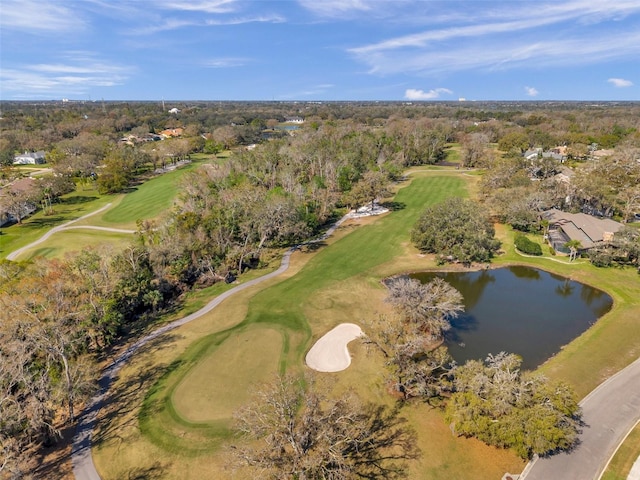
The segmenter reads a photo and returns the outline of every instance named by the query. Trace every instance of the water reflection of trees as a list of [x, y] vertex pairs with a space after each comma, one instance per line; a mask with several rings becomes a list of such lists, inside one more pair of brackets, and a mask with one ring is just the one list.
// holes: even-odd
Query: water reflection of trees
[[612, 298], [602, 290], [596, 289], [587, 285], [582, 285], [580, 293], [581, 298], [590, 308], [598, 318], [608, 312], [612, 306], [613, 302]]
[[540, 280], [540, 270], [528, 267], [518, 266], [509, 267], [509, 271], [515, 276], [522, 279], [529, 280]]
[[437, 277], [441, 278], [458, 290], [462, 294], [466, 312], [471, 310], [479, 301], [482, 296], [485, 289], [489, 284], [493, 283], [497, 280], [490, 270], [480, 270], [482, 271], [459, 273], [461, 272], [422, 272], [411, 274], [410, 277], [420, 280], [423, 284], [427, 283]]
[[556, 286], [555, 290], [556, 294], [564, 298], [566, 298], [572, 295], [574, 291], [576, 286], [575, 282], [572, 281], [568, 278], [564, 278], [564, 280]]

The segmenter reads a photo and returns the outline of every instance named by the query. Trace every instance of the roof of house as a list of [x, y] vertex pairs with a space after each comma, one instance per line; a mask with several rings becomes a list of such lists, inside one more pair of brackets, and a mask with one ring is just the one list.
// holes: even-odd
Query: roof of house
[[41, 158], [45, 158], [45, 152], [43, 151], [38, 151], [36, 152], [26, 152], [22, 154], [16, 155], [14, 158], [26, 157], [36, 159]]
[[603, 241], [608, 234], [610, 235], [615, 233], [624, 226], [620, 223], [610, 219], [603, 219], [581, 213], [572, 213], [564, 212], [554, 208], [543, 213], [543, 217], [548, 220], [550, 224], [559, 226], [571, 240], [578, 240], [585, 249], [591, 248], [598, 242]]

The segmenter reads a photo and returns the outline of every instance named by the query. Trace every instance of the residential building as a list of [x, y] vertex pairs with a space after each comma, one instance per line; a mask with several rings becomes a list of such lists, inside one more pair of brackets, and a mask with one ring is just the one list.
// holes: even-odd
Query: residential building
[[22, 154], [15, 156], [13, 162], [14, 165], [39, 164], [43, 164], [46, 162], [45, 157], [45, 151], [38, 151], [36, 152], [26, 152]]
[[582, 213], [568, 213], [554, 208], [543, 212], [543, 218], [549, 221], [549, 232], [548, 236], [549, 242], [556, 251], [567, 253], [568, 251], [564, 246], [569, 240], [578, 240], [581, 245], [580, 250], [587, 250], [601, 243], [613, 240], [613, 235], [623, 227], [623, 224], [607, 218], [600, 218]]

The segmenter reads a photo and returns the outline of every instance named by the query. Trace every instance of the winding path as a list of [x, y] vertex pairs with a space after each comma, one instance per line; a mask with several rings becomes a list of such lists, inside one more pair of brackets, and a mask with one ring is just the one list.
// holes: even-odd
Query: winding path
[[[299, 246], [288, 249], [283, 256], [280, 267], [275, 271], [237, 286], [221, 294], [211, 301], [201, 309], [183, 318], [170, 323], [156, 330], [134, 343], [118, 356], [103, 372], [98, 382], [99, 389], [97, 394], [91, 399], [79, 416], [75, 434], [72, 440], [71, 458], [74, 476], [78, 480], [101, 480], [93, 462], [91, 454], [91, 444], [92, 432], [95, 426], [98, 413], [101, 408], [109, 388], [115, 379], [119, 371], [134, 353], [150, 341], [167, 332], [192, 321], [211, 311], [231, 296], [241, 291], [282, 274], [288, 269], [291, 255]], [[347, 219], [352, 218], [352, 214], [347, 214], [335, 223], [319, 238], [306, 243], [314, 243], [322, 241], [334, 233], [337, 228]]]
[[552, 479], [575, 480], [597, 480], [618, 446], [640, 418], [640, 357], [637, 360], [602, 383], [580, 402], [583, 412], [584, 425], [579, 445], [572, 451], [534, 460], [529, 463], [520, 478], [522, 480], [547, 480]]
[[92, 432], [95, 426], [97, 415], [102, 405], [108, 390], [121, 368], [129, 359], [132, 355], [144, 345], [161, 335], [180, 326], [184, 325], [200, 317], [214, 309], [229, 297], [241, 291], [279, 275], [286, 271], [289, 266], [290, 256], [297, 247], [293, 247], [284, 254], [280, 267], [275, 271], [237, 286], [219, 295], [200, 310], [180, 319], [170, 323], [154, 331], [133, 344], [117, 357], [104, 371], [99, 381], [99, 391], [91, 400], [80, 415], [75, 435], [72, 441], [72, 448], [71, 457], [75, 478], [79, 480], [100, 480], [91, 456], [91, 440]]
[[69, 229], [91, 229], [119, 233], [134, 234], [135, 230], [130, 230], [114, 228], [87, 225], [85, 226], [71, 226], [75, 223], [97, 214], [107, 209], [112, 205], [109, 203], [99, 209], [61, 225], [52, 228], [37, 240], [10, 253], [6, 258], [8, 260], [16, 260], [21, 254], [35, 246], [48, 240], [53, 234]]
[[[534, 460], [528, 464], [520, 479], [525, 480], [544, 480], [561, 478], [565, 480], [586, 480], [597, 479], [616, 448], [640, 417], [640, 358], [630, 365], [605, 381], [581, 401], [585, 426], [580, 438], [580, 445], [571, 452]], [[105, 369], [99, 381], [99, 390], [79, 416], [76, 432], [72, 442], [71, 457], [75, 478], [79, 480], [100, 480], [91, 456], [91, 438], [98, 414], [108, 390], [121, 368], [139, 348], [166, 332], [188, 323], [211, 311], [233, 294], [282, 274], [289, 268], [290, 255], [298, 247], [293, 247], [284, 254], [280, 267], [275, 271], [237, 286], [218, 296], [197, 312], [159, 328], [130, 346]], [[53, 229], [36, 242], [12, 253], [13, 259], [27, 248], [46, 240], [52, 234], [67, 227], [72, 223], [110, 207], [107, 205], [100, 210]], [[325, 239], [334, 232], [337, 227], [351, 216], [347, 215], [334, 224], [318, 241]]]

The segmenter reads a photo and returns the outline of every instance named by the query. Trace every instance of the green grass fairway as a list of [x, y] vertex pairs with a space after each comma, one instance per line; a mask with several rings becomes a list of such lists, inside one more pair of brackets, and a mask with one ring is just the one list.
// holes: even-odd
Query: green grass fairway
[[110, 232], [86, 229], [72, 229], [61, 231], [51, 236], [46, 243], [41, 243], [21, 254], [17, 260], [28, 260], [38, 257], [53, 258], [60, 257], [66, 254], [78, 251], [85, 248], [107, 245], [113, 246], [116, 250], [127, 245], [134, 240], [134, 235], [130, 234]]
[[231, 418], [238, 405], [246, 403], [250, 397], [250, 390], [245, 383], [237, 380], [241, 378], [252, 379], [253, 382], [258, 383], [269, 380], [277, 369], [282, 349], [282, 335], [273, 329], [254, 328], [249, 330], [240, 332], [231, 336], [210, 355], [202, 359], [182, 380], [173, 393], [172, 400], [176, 414], [190, 422], [208, 422]]
[[[340, 238], [326, 247], [322, 246], [296, 275], [261, 291], [251, 299], [245, 319], [236, 327], [198, 342], [197, 349], [192, 348], [179, 360], [182, 366], [163, 378], [144, 403], [154, 405], [155, 415], [143, 415], [143, 430], [151, 441], [175, 452], [183, 443], [183, 433], [171, 440], [166, 431], [180, 432], [179, 423], [185, 428], [190, 428], [174, 413], [200, 410], [204, 408], [202, 399], [208, 388], [200, 384], [201, 393], [197, 393], [197, 386], [187, 380], [191, 376], [199, 379], [204, 371], [198, 370], [199, 362], [212, 365], [224, 372], [234, 368], [235, 358], [215, 353], [228, 342], [234, 343], [235, 331], [253, 326], [262, 326], [283, 332], [284, 342], [278, 368], [271, 372], [302, 369], [304, 356], [313, 336], [318, 336], [344, 316], [359, 319], [367, 302], [367, 291], [372, 285], [375, 291], [380, 289], [378, 284], [379, 278], [371, 274], [372, 269], [391, 260], [405, 250], [410, 228], [425, 207], [449, 196], [465, 194], [465, 181], [457, 175], [419, 175], [398, 192], [394, 200], [399, 209], [390, 214], [358, 227], [347, 227], [339, 234]], [[320, 321], [309, 320], [304, 310], [316, 295], [324, 295], [323, 289], [344, 280], [347, 290], [335, 292], [329, 307], [323, 309]], [[248, 390], [256, 379], [240, 373], [233, 377], [233, 389]], [[358, 301], [343, 303], [359, 284], [365, 286], [361, 296], [352, 298]], [[248, 354], [262, 358], [261, 338], [254, 348], [244, 349]], [[239, 401], [225, 407], [231, 412], [243, 404]], [[206, 425], [198, 424], [192, 428], [207, 429]], [[247, 365], [253, 365], [255, 360], [247, 358]], [[180, 390], [185, 387], [188, 394]]]
[[51, 228], [79, 218], [102, 207], [108, 203], [119, 200], [117, 196], [110, 197], [101, 195], [94, 189], [79, 189], [62, 197], [59, 202], [53, 205], [54, 211], [53, 215], [46, 215], [40, 210], [23, 221], [20, 225], [16, 224], [0, 229], [0, 257], [4, 258], [11, 252], [36, 240], [46, 233]]
[[121, 202], [103, 214], [101, 218], [105, 225], [120, 225], [135, 226], [137, 220], [154, 218], [171, 207], [178, 193], [179, 180], [187, 173], [202, 164], [198, 162], [194, 162], [177, 169], [160, 175], [134, 187], [132, 191], [124, 196]]
[[[6, 257], [9, 253], [38, 239], [50, 229], [97, 210], [108, 203], [112, 203], [112, 207], [105, 212], [78, 222], [74, 225], [90, 225], [131, 229], [136, 230], [136, 220], [154, 218], [170, 208], [178, 193], [179, 180], [187, 173], [210, 159], [200, 158], [192, 163], [153, 178], [135, 187], [130, 193], [113, 195], [101, 195], [93, 188], [77, 187], [76, 191], [63, 196], [59, 203], [54, 204], [54, 215], [45, 215], [41, 210], [24, 220], [23, 224], [2, 228], [0, 238], [0, 258]], [[49, 257], [59, 256], [82, 247], [79, 235], [67, 250], [62, 244], [52, 245], [48, 242], [37, 246], [29, 257], [42, 255]], [[110, 234], [105, 234], [106, 243], [114, 240]], [[88, 246], [96, 243], [88, 239]], [[120, 239], [114, 239], [116, 243], [120, 243]], [[24, 254], [21, 259], [27, 259]]]

